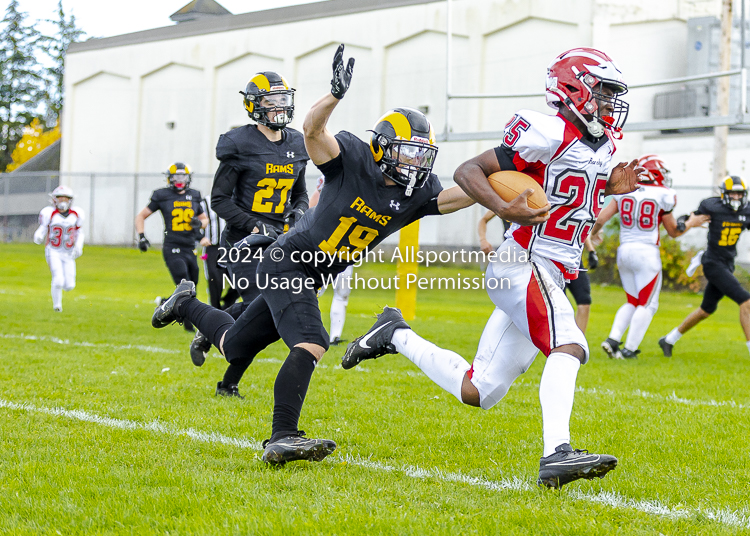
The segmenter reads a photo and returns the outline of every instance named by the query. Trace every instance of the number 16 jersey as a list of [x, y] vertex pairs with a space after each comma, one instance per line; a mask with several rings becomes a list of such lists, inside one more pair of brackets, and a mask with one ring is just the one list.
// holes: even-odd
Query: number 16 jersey
[[552, 116], [523, 109], [515, 115], [505, 128], [502, 145], [495, 149], [501, 169], [520, 171], [532, 177], [542, 188], [551, 206], [550, 217], [546, 222], [533, 226], [521, 226], [514, 223], [506, 234], [530, 252], [555, 261], [574, 273], [578, 269], [584, 242], [603, 206], [605, 190], [615, 146], [608, 134], [596, 140], [584, 137], [578, 129], [560, 115]]

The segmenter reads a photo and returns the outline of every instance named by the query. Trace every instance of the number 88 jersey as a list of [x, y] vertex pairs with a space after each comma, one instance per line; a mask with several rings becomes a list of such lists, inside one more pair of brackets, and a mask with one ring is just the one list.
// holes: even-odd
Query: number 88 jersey
[[557, 262], [567, 268], [570, 276], [578, 270], [584, 241], [588, 236], [599, 213], [603, 207], [604, 195], [615, 146], [608, 134], [595, 140], [584, 137], [576, 127], [560, 115], [552, 116], [523, 109], [517, 113], [506, 126], [502, 145], [495, 149], [501, 170], [517, 170], [530, 176], [542, 187], [551, 205], [550, 217], [546, 222], [533, 226], [512, 225], [506, 235], [531, 252]]
[[658, 246], [660, 225], [663, 214], [669, 213], [674, 209], [676, 202], [676, 192], [670, 188], [656, 185], [641, 185], [639, 189], [631, 193], [615, 197], [620, 215], [620, 243], [640, 243]]

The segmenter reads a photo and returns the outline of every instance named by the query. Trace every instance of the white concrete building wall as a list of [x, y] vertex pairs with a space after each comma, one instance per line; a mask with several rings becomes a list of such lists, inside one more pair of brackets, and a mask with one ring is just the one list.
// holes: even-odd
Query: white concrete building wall
[[[66, 95], [61, 172], [85, 172], [70, 183], [88, 214], [95, 208], [88, 235], [95, 243], [131, 243], [134, 214], [147, 203], [150, 189], [163, 185], [160, 175], [172, 161], [186, 161], [203, 177], [195, 184], [208, 196], [211, 176], [216, 168], [215, 145], [221, 133], [248, 122], [239, 92], [254, 73], [265, 70], [279, 71], [297, 91], [294, 127], [299, 129], [310, 105], [330, 89], [332, 55], [339, 42], [347, 44], [346, 55], [356, 57], [352, 88], [330, 119], [331, 131], [348, 130], [364, 139], [379, 115], [394, 106], [426, 107], [437, 133], [445, 128], [446, 52], [446, 1], [377, 9], [361, 0], [337, 0], [282, 12], [300, 20], [251, 27], [255, 19], [266, 15], [243, 14], [73, 45], [66, 62]], [[569, 1], [453, 0], [452, 93], [543, 93], [546, 67], [556, 54], [576, 46], [595, 46], [607, 52], [618, 62], [630, 84], [685, 75], [687, 17], [717, 15], [720, 3], [674, 0], [670, 2], [581, 0], [572, 7]], [[500, 131], [517, 109], [526, 108], [551, 113], [543, 97], [509, 99], [452, 100], [449, 113], [452, 132]], [[484, 209], [477, 207], [446, 217], [424, 219], [420, 238], [425, 245], [477, 246], [476, 223]], [[435, 170], [448, 187], [453, 173], [459, 163], [498, 144], [493, 140], [441, 143]], [[617, 156], [627, 161], [655, 148], [672, 167], [670, 146], [632, 132], [619, 143]], [[631, 122], [651, 119], [653, 94], [664, 87], [630, 91]], [[89, 173], [136, 172], [140, 178], [114, 181], [99, 176], [91, 193]], [[146, 226], [151, 237], [161, 237], [156, 216]], [[309, 191], [319, 172], [311, 165], [308, 169]], [[710, 142], [703, 157], [702, 166], [709, 162]], [[710, 173], [695, 180], [709, 185]], [[338, 7], [328, 15], [313, 12]]]

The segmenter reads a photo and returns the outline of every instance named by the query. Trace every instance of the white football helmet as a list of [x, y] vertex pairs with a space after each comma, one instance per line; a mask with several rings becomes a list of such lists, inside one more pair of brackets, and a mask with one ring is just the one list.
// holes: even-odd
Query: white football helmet
[[63, 212], [67, 212], [71, 205], [73, 197], [73, 192], [71, 188], [66, 186], [61, 185], [55, 188], [51, 194], [52, 200], [58, 211]]

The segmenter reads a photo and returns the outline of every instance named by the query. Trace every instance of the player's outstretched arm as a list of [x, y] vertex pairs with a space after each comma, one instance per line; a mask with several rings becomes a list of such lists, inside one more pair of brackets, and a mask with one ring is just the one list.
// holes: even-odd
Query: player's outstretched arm
[[549, 217], [548, 212], [551, 208], [550, 204], [539, 209], [533, 209], [529, 207], [526, 200], [533, 190], [527, 189], [511, 202], [507, 203], [492, 189], [487, 178], [491, 174], [501, 170], [497, 157], [494, 150], [489, 150], [461, 164], [454, 173], [454, 181], [475, 201], [481, 204], [499, 216], [503, 219], [523, 225], [534, 225], [546, 221]]
[[437, 198], [438, 205], [438, 209], [441, 214], [446, 214], [454, 212], [472, 205], [476, 202], [470, 197], [458, 186], [455, 186], [450, 188], [440, 191]]
[[343, 59], [344, 45], [340, 44], [335, 54], [332, 67], [333, 75], [331, 82], [331, 93], [327, 94], [316, 102], [306, 114], [303, 124], [304, 139], [307, 152], [314, 164], [319, 165], [334, 159], [338, 156], [340, 151], [338, 143], [333, 135], [327, 128], [327, 123], [333, 110], [348, 90], [351, 82], [355, 60], [350, 58], [345, 68]]
[[622, 162], [613, 168], [610, 174], [604, 193], [605, 196], [624, 194], [632, 192], [638, 189], [638, 176], [642, 173], [646, 171], [644, 168], [636, 167], [638, 160], [634, 160], [629, 163]]
[[710, 221], [710, 216], [706, 215], [697, 215], [692, 213], [688, 216], [682, 216], [676, 220], [671, 212], [662, 216], [662, 222], [666, 231], [671, 238], [676, 238], [682, 235], [690, 229], [694, 227], [698, 227]]

